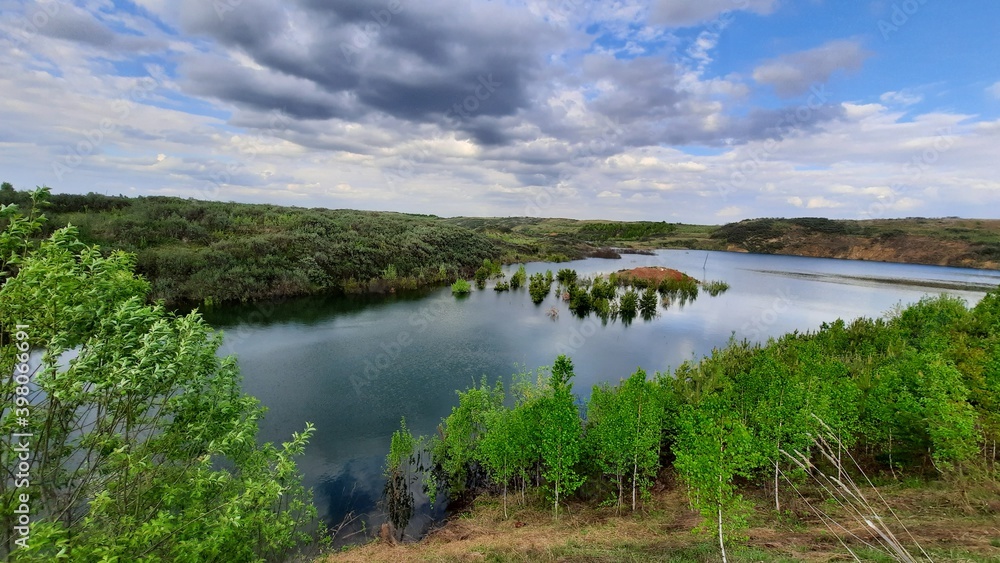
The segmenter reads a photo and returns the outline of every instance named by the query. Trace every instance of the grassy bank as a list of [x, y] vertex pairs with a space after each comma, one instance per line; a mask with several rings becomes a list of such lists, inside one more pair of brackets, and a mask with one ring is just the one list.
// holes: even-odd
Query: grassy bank
[[[450, 562], [474, 561], [521, 562], [535, 561], [640, 562], [652, 561], [714, 563], [720, 560], [718, 541], [697, 529], [702, 522], [700, 515], [689, 507], [684, 489], [667, 477], [655, 493], [642, 514], [619, 515], [611, 508], [595, 508], [583, 503], [568, 505], [566, 514], [556, 521], [542, 504], [515, 505], [505, 519], [499, 497], [481, 497], [472, 509], [455, 517], [418, 543], [390, 544], [378, 541], [317, 559], [315, 563], [425, 561]], [[909, 548], [919, 543], [935, 561], [990, 562], [1000, 560], [1000, 507], [994, 490], [979, 488], [962, 494], [939, 484], [912, 481], [879, 483], [877, 487], [913, 538], [906, 541]], [[788, 499], [788, 511], [777, 513], [767, 507], [768, 498], [755, 498], [755, 508], [743, 540], [728, 547], [730, 562], [791, 561], [823, 562], [851, 560], [848, 551], [835, 540], [822, 520], [811, 512], [804, 499]], [[848, 544], [866, 561], [892, 561], [884, 554], [867, 548], [857, 540]], [[845, 521], [843, 510], [827, 505], [823, 507], [830, 516]], [[818, 491], [805, 489], [805, 499], [818, 500]], [[870, 535], [858, 530], [864, 539], [871, 540]]]

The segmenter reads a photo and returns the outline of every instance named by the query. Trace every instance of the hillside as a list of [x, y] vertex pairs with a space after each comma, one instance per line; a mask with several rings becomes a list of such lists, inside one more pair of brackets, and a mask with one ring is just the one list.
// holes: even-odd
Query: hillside
[[[153, 297], [174, 305], [235, 301], [251, 301], [330, 292], [381, 293], [441, 284], [472, 275], [485, 259], [510, 263], [533, 261], [559, 262], [591, 256], [616, 257], [615, 249], [685, 248], [872, 260], [996, 269], [1000, 263], [1000, 220], [922, 219], [839, 221], [817, 218], [747, 220], [719, 227], [650, 221], [634, 222], [517, 217], [507, 218], [442, 218], [430, 215], [217, 202], [156, 196], [133, 198], [93, 194], [52, 194], [44, 211], [48, 219], [43, 235], [70, 223], [78, 228], [83, 241], [136, 254], [138, 271], [153, 283]], [[0, 204], [30, 205], [28, 191], [17, 191], [6, 182], [0, 192]]]
[[727, 250], [761, 253], [922, 264], [990, 269], [1000, 268], [1000, 220], [979, 220], [952, 218], [935, 219], [917, 218], [853, 221], [816, 218], [792, 219], [757, 219], [728, 224], [713, 231], [711, 237], [724, 243]]

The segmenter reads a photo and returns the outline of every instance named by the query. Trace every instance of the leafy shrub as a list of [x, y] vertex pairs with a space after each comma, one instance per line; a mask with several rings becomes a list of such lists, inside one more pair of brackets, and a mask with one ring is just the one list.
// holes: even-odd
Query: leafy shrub
[[719, 295], [729, 290], [731, 285], [723, 281], [711, 281], [704, 284], [703, 283], [703, 287], [708, 294], [714, 297]]
[[557, 274], [556, 278], [561, 285], [567, 286], [577, 281], [577, 271], [570, 269], [560, 269]]
[[633, 289], [628, 289], [621, 297], [620, 302], [619, 313], [624, 320], [630, 320], [634, 318], [638, 312], [639, 294]]
[[516, 290], [526, 284], [527, 278], [526, 270], [524, 265], [520, 265], [517, 271], [511, 276], [510, 281], [510, 289]]
[[644, 319], [650, 319], [656, 316], [658, 300], [656, 289], [650, 287], [643, 291], [639, 301], [639, 310]]
[[467, 294], [471, 292], [471, 287], [468, 281], [463, 279], [457, 279], [451, 286], [451, 290], [453, 294], [458, 295]]
[[537, 305], [541, 303], [551, 290], [551, 276], [544, 276], [540, 273], [532, 274], [529, 280], [529, 293], [533, 302]]

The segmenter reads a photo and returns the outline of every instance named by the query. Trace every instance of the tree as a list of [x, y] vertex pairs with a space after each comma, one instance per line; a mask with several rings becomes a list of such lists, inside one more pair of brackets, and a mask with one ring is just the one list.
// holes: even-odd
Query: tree
[[618, 486], [617, 505], [619, 509], [624, 504], [624, 483], [631, 482], [632, 511], [637, 509], [637, 497], [646, 492], [659, 465], [659, 448], [661, 440], [663, 408], [658, 399], [658, 391], [654, 383], [647, 381], [645, 372], [640, 369], [617, 387], [595, 386], [588, 409], [587, 437], [597, 458], [596, 462], [603, 472], [612, 476]]
[[715, 528], [724, 562], [726, 558], [724, 537], [727, 529], [732, 530], [744, 527], [746, 508], [732, 480], [737, 476], [750, 477], [752, 469], [759, 465], [760, 459], [753, 453], [752, 438], [745, 425], [732, 417], [723, 403], [715, 395], [695, 408], [687, 405], [681, 409], [677, 441], [674, 450], [676, 456], [675, 467], [689, 486], [692, 503], [708, 521], [716, 520]]
[[414, 503], [414, 496], [409, 486], [415, 481], [411, 468], [417, 441], [407, 427], [405, 418], [401, 418], [399, 430], [394, 431], [390, 443], [390, 451], [387, 456], [383, 473], [386, 478], [383, 494], [383, 499], [390, 522], [394, 528], [399, 531], [399, 539], [402, 540], [407, 525], [413, 515]]
[[29, 198], [32, 204], [27, 216], [23, 214], [17, 204], [0, 205], [0, 219], [6, 219], [8, 225], [0, 234], [0, 277], [12, 275], [14, 273], [12, 269], [16, 264], [19, 258], [23, 258], [32, 246], [31, 238], [39, 232], [46, 219], [40, 212], [47, 204], [50, 194], [49, 187], [40, 187], [30, 194]]
[[631, 321], [636, 315], [638, 311], [638, 306], [639, 294], [633, 289], [628, 289], [621, 298], [619, 311], [622, 318], [625, 322]]
[[508, 486], [515, 475], [523, 474], [530, 459], [530, 449], [525, 447], [525, 436], [528, 429], [523, 426], [523, 411], [501, 408], [487, 412], [486, 417], [486, 432], [482, 437], [477, 449], [477, 458], [483, 465], [492, 480], [503, 487], [504, 518], [508, 516], [507, 506]]
[[527, 280], [527, 276], [525, 267], [522, 263], [518, 269], [511, 277], [509, 283], [511, 290], [516, 290], [525, 284]]
[[572, 392], [573, 365], [570, 359], [564, 355], [560, 355], [554, 363], [549, 381], [550, 393], [538, 398], [538, 408], [540, 425], [538, 430], [541, 455], [544, 466], [543, 474], [552, 497], [554, 514], [558, 516], [560, 498], [564, 498], [575, 491], [583, 483], [583, 476], [578, 473], [575, 467], [581, 456], [581, 423]]
[[639, 301], [639, 311], [643, 318], [647, 320], [651, 319], [656, 316], [657, 306], [658, 302], [656, 289], [652, 287], [648, 287], [643, 292]]
[[[280, 446], [256, 443], [258, 424], [265, 410], [255, 399], [242, 393], [236, 360], [215, 355], [222, 339], [195, 313], [177, 317], [158, 305], [144, 304], [149, 284], [132, 273], [134, 258], [119, 252], [104, 258], [98, 249], [80, 244], [74, 229], [62, 228], [30, 252], [16, 256], [17, 274], [0, 288], [0, 368], [10, 374], [25, 361], [34, 366], [27, 385], [0, 383], [5, 408], [0, 419], [0, 459], [5, 467], [17, 467], [11, 433], [31, 429], [31, 486], [16, 490], [7, 479], [0, 482], [0, 498], [6, 507], [23, 493], [29, 495], [32, 517], [31, 542], [11, 555], [15, 561], [84, 561], [107, 560], [160, 561], [252, 561], [278, 557], [306, 537], [302, 529], [316, 516], [308, 492], [302, 488], [294, 457], [301, 454], [314, 428], [310, 425]], [[4, 511], [1, 550], [14, 546], [8, 511]], [[4, 239], [10, 241], [29, 219], [12, 215]], [[18, 326], [33, 350], [44, 352], [35, 356], [15, 346]]]
[[537, 305], [542, 302], [549, 293], [551, 289], [551, 281], [539, 273], [531, 275], [529, 282], [529, 293], [533, 302]]
[[442, 468], [449, 494], [455, 495], [465, 491], [471, 477], [474, 473], [472, 465], [478, 458], [477, 450], [481, 439], [487, 429], [487, 418], [491, 412], [502, 408], [504, 393], [501, 380], [492, 389], [488, 386], [484, 376], [479, 386], [470, 388], [464, 392], [458, 391], [459, 403], [445, 419], [441, 429], [441, 438], [431, 445], [433, 461]]
[[576, 282], [578, 276], [576, 271], [568, 268], [564, 268], [559, 270], [556, 277], [560, 284], [568, 286]]
[[489, 265], [484, 265], [477, 269], [475, 273], [475, 281], [478, 289], [482, 289], [484, 288], [488, 279], [491, 275], [491, 271]]

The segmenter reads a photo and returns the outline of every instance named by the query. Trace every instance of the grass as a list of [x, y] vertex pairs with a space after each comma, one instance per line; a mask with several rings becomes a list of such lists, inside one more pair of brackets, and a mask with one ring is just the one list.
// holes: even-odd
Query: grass
[[[616, 515], [613, 508], [593, 508], [582, 503], [569, 505], [565, 514], [557, 521], [540, 501], [511, 506], [510, 518], [504, 519], [500, 499], [485, 496], [476, 501], [471, 511], [453, 519], [420, 542], [394, 546], [371, 543], [315, 561], [321, 563], [344, 561], [439, 561], [554, 562], [558, 561], [619, 562], [649, 561], [706, 563], [720, 561], [717, 540], [696, 531], [701, 516], [689, 510], [683, 487], [677, 486], [658, 490], [640, 513]], [[933, 481], [917, 487], [888, 480], [879, 490], [905, 526], [934, 561], [997, 562], [1000, 558], [1000, 509], [977, 503], [970, 509], [952, 487]], [[782, 562], [803, 561], [811, 563], [852, 560], [849, 554], [801, 499], [786, 494], [782, 503], [791, 509], [779, 515], [769, 508], [771, 499], [767, 493], [761, 491], [749, 497], [756, 507], [744, 541], [726, 540], [729, 562]], [[847, 542], [862, 561], [895, 561], [883, 551], [867, 549], [862, 543]], [[988, 486], [968, 490], [972, 498], [995, 498], [996, 491]], [[806, 484], [803, 490], [808, 499], [821, 499], [823, 491]], [[832, 517], [845, 518], [838, 507], [827, 509]]]

